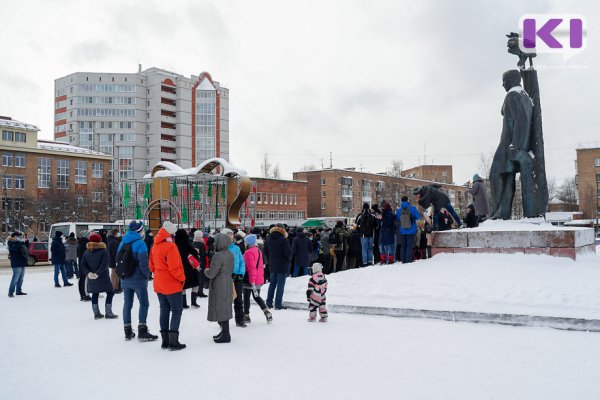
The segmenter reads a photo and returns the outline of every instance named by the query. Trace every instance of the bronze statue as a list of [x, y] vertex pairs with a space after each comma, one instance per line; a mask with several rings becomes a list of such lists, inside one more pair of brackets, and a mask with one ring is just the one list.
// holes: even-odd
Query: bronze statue
[[[537, 217], [545, 214], [548, 201], [548, 193], [546, 177], [540, 100], [537, 73], [532, 66], [532, 53], [522, 53], [518, 48], [518, 35], [511, 32], [508, 43], [508, 52], [519, 56], [519, 70], [510, 70], [503, 74], [503, 86], [507, 92], [502, 109], [503, 127], [499, 146], [495, 153], [490, 172], [490, 182], [492, 205], [491, 218], [510, 219], [516, 183], [516, 173], [520, 174], [523, 210], [523, 217]], [[524, 64], [528, 57], [530, 61], [530, 69], [525, 69]], [[520, 85], [523, 77], [524, 88]]]

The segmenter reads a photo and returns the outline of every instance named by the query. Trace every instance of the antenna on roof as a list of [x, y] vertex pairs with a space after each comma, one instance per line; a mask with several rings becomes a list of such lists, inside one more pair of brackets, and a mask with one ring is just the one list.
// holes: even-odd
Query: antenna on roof
[[332, 157], [332, 152], [330, 152], [330, 167], [328, 168], [332, 169], [333, 168]]

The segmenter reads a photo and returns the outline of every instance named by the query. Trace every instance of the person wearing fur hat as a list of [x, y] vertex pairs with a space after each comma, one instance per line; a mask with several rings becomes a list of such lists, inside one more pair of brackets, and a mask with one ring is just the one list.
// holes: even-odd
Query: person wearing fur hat
[[313, 323], [316, 319], [317, 311], [318, 310], [320, 317], [319, 322], [327, 322], [328, 315], [326, 307], [326, 294], [328, 287], [328, 283], [326, 278], [322, 271], [323, 267], [321, 263], [314, 263], [312, 266], [312, 275], [308, 283], [308, 288], [306, 292], [307, 300], [308, 301], [309, 315], [308, 321]]
[[148, 254], [146, 245], [141, 236], [144, 228], [143, 221], [137, 220], [132, 220], [129, 225], [129, 231], [124, 235], [122, 240], [117, 249], [117, 259], [119, 254], [126, 245], [130, 248], [137, 265], [132, 275], [121, 279], [121, 287], [124, 295], [123, 316], [125, 339], [129, 340], [135, 337], [131, 324], [131, 313], [135, 295], [140, 303], [138, 317], [138, 341], [152, 341], [158, 339], [158, 336], [150, 334], [146, 325], [149, 306], [148, 293], [148, 280], [150, 273], [148, 263]]
[[275, 297], [275, 309], [286, 309], [287, 307], [283, 306], [283, 297], [286, 279], [290, 269], [292, 254], [291, 246], [288, 240], [288, 234], [282, 226], [274, 226], [270, 231], [270, 233], [265, 243], [265, 257], [268, 261], [270, 273], [270, 282], [266, 302], [267, 308], [272, 308]]
[[[100, 319], [105, 317], [108, 319], [116, 319], [118, 316], [112, 313], [112, 301], [114, 294], [112, 285], [109, 274], [107, 248], [99, 234], [93, 234], [89, 237], [89, 241], [86, 246], [86, 250], [83, 255], [80, 267], [83, 273], [87, 278], [87, 291], [92, 294], [92, 307], [94, 315], [94, 319]], [[106, 293], [105, 316], [100, 311], [98, 301], [99, 293]]]
[[55, 235], [52, 239], [51, 248], [51, 261], [54, 266], [54, 279], [55, 287], [60, 288], [61, 286], [59, 283], [59, 271], [62, 276], [63, 284], [65, 286], [73, 286], [68, 280], [66, 269], [66, 253], [65, 246], [62, 239], [63, 233], [60, 231], [56, 231]]
[[243, 281], [246, 268], [245, 263], [241, 249], [235, 242], [235, 237], [233, 232], [230, 228], [221, 229], [221, 233], [227, 235], [232, 241], [228, 248], [234, 256], [234, 268], [232, 276], [233, 282], [237, 296], [234, 297], [234, 309], [236, 326], [245, 328], [243, 308], [243, 302], [242, 298], [243, 288]]
[[203, 298], [208, 296], [204, 292], [204, 286], [206, 282], [206, 277], [203, 271], [207, 268], [208, 262], [208, 248], [205, 241], [204, 234], [202, 230], [195, 230], [193, 238], [192, 245], [198, 253], [200, 263], [200, 267], [197, 271], [199, 286], [197, 294], [197, 297]]
[[169, 221], [165, 221], [156, 236], [150, 257], [150, 269], [154, 274], [154, 289], [157, 294], [160, 305], [160, 324], [162, 341], [161, 348], [173, 351], [183, 349], [187, 346], [179, 342], [179, 329], [183, 308], [183, 298], [182, 291], [186, 278], [178, 249], [172, 237], [177, 232], [177, 226]]
[[243, 295], [244, 309], [244, 323], [251, 323], [250, 314], [250, 297], [252, 296], [265, 315], [268, 324], [272, 322], [272, 316], [260, 294], [260, 290], [264, 282], [264, 273], [263, 254], [257, 246], [257, 236], [253, 234], [245, 236], [244, 241], [247, 247], [246, 251], [243, 256], [245, 261], [246, 269], [246, 273], [244, 277]]
[[214, 247], [216, 252], [212, 258], [210, 267], [204, 271], [205, 275], [210, 278], [209, 285], [208, 308], [207, 320], [213, 322], [218, 322], [221, 328], [221, 332], [213, 337], [214, 343], [227, 343], [231, 342], [231, 337], [229, 327], [229, 321], [232, 317], [233, 287], [232, 280], [232, 276], [234, 269], [234, 257], [229, 248], [232, 242], [230, 236], [220, 233], [215, 236]]

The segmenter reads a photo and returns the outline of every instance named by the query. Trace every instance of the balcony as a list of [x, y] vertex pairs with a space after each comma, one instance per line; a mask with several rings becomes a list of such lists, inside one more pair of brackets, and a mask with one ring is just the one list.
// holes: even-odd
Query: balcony
[[161, 97], [174, 100], [177, 97], [176, 92], [176, 88], [168, 86], [162, 85], [161, 86]]
[[174, 125], [176, 124], [176, 118], [174, 117], [163, 115], [161, 115], [161, 123], [164, 122]]
[[165, 104], [169, 105], [176, 106], [176, 100], [172, 99], [173, 98], [168, 98], [164, 96], [161, 96], [161, 104]]
[[175, 141], [165, 140], [161, 140], [160, 142], [160, 146], [163, 147], [171, 148], [175, 149], [176, 147], [176, 143]]
[[161, 160], [174, 161], [177, 159], [177, 155], [161, 151], [160, 155], [161, 159]]
[[353, 195], [353, 191], [349, 189], [342, 189], [341, 193], [341, 197], [344, 199], [352, 199]]
[[162, 131], [168, 134], [174, 134], [173, 130], [177, 129], [176, 128], [176, 124], [163, 121], [161, 121], [161, 125]]
[[161, 106], [161, 111], [166, 111], [170, 113], [174, 113], [178, 110], [177, 109], [175, 104], [171, 105], [172, 104], [167, 104], [161, 103], [160, 108]]

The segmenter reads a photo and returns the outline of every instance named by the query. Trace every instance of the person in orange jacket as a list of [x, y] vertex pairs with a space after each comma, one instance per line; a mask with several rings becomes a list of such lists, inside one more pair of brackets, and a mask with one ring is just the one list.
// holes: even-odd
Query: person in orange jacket
[[162, 341], [161, 348], [173, 351], [183, 349], [187, 345], [179, 343], [179, 328], [183, 307], [182, 289], [186, 280], [180, 254], [172, 236], [177, 230], [177, 226], [169, 221], [165, 221], [154, 239], [154, 244], [151, 250], [149, 265], [150, 269], [154, 275], [154, 290], [157, 294], [160, 305], [160, 325]]

